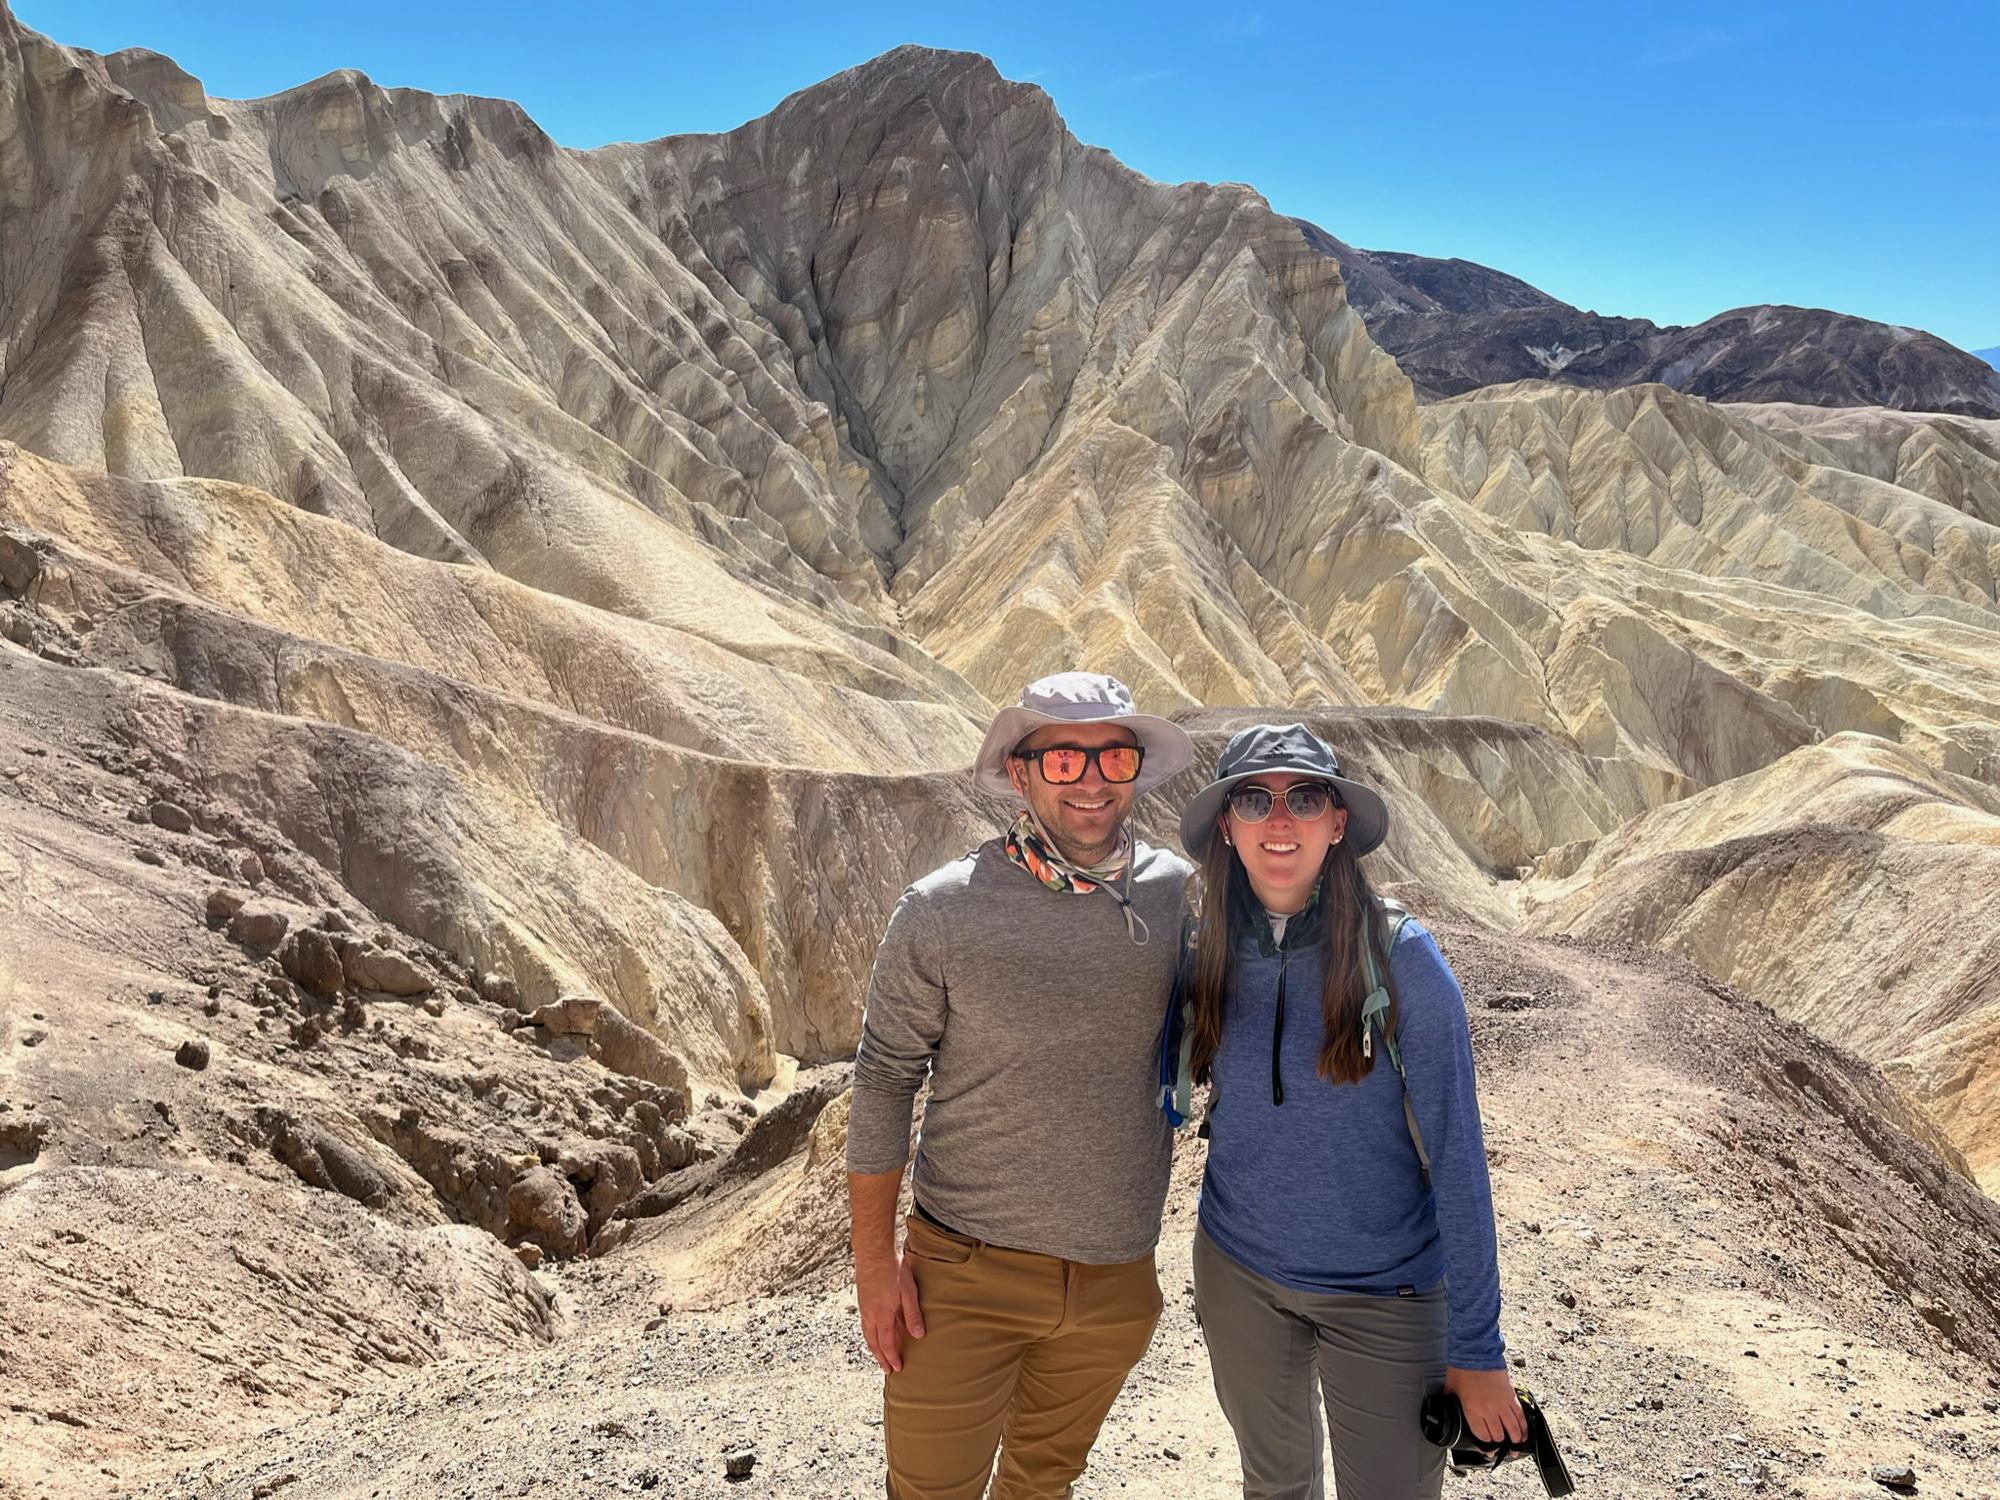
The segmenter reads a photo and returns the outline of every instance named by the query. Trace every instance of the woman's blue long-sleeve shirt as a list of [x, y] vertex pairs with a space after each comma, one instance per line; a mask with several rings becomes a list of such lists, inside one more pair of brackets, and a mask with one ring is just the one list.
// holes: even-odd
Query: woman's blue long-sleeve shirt
[[[1391, 954], [1400, 1047], [1410, 1100], [1432, 1165], [1428, 1186], [1404, 1117], [1402, 1080], [1377, 1035], [1374, 1067], [1358, 1084], [1333, 1085], [1316, 1074], [1324, 1027], [1319, 997], [1323, 944], [1289, 931], [1299, 946], [1273, 949], [1261, 913], [1249, 919], [1232, 968], [1220, 1045], [1210, 1071], [1217, 1090], [1199, 1212], [1202, 1227], [1222, 1252], [1269, 1280], [1306, 1292], [1396, 1295], [1447, 1283], [1449, 1365], [1469, 1369], [1503, 1369], [1497, 1253], [1490, 1191], [1464, 997], [1433, 936], [1414, 919], [1406, 922]], [[1272, 1047], [1281, 964], [1286, 997], [1278, 1066], [1283, 1102], [1274, 1104]]]

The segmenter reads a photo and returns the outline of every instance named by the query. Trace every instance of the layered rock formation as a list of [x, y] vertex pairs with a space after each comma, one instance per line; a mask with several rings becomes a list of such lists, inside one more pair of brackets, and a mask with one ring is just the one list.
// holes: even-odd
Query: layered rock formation
[[2000, 493], [1996, 493], [1995, 469], [2000, 463], [2000, 422], [1870, 408], [1831, 408], [1785, 404], [1738, 403], [1729, 411], [1778, 435], [1790, 446], [1826, 469], [1848, 471], [1929, 496], [1990, 524], [2000, 524]]
[[[263, 101], [219, 101], [158, 55], [74, 53], [8, 23], [4, 89], [24, 231], [0, 246], [10, 281], [0, 414], [18, 636], [79, 662], [168, 684], [144, 731], [202, 759], [214, 791], [302, 841], [354, 896], [417, 935], [511, 972], [532, 1003], [587, 989], [657, 1029], [695, 1080], [756, 1083], [780, 1055], [839, 1056], [879, 915], [908, 874], [972, 838], [991, 816], [954, 782], [990, 704], [1036, 673], [1083, 660], [1120, 673], [1153, 705], [1385, 703], [1526, 724], [1575, 771], [1559, 818], [1531, 796], [1530, 835], [1438, 834], [1476, 873], [1419, 860], [1472, 910], [1499, 911], [1490, 883], [1553, 848], [1848, 731], [1882, 735], [1952, 775], [1991, 775], [1996, 631], [1992, 440], [1985, 423], [1878, 416], [1855, 431], [1773, 408], [1722, 409], [1654, 386], [1607, 394], [1517, 386], [1425, 409], [1358, 320], [1336, 268], [1248, 188], [1151, 184], [1068, 136], [1046, 97], [969, 58], [907, 48], [801, 95], [731, 134], [569, 153], [505, 103], [381, 89], [344, 72]], [[1529, 291], [1478, 278], [1461, 296], [1530, 305]], [[185, 693], [233, 707], [179, 725]], [[866, 897], [823, 909], [827, 883]]]
[[[743, 1253], [677, 1269], [721, 1296], [739, 1259], [766, 1289], [822, 1269], [839, 1250], [831, 1114], [807, 1186], [737, 1186], [818, 1127], [788, 1093], [796, 1068], [850, 1055], [880, 924], [907, 880], [985, 837], [1001, 814], [963, 775], [992, 707], [1037, 673], [1080, 664], [1116, 672], [1213, 750], [1247, 715], [1309, 718], [1398, 808], [1376, 878], [1444, 920], [1669, 949], [1888, 1066], [1902, 1099], [1859, 1063], [1772, 1085], [1842, 1113], [1977, 1240], [1958, 1169], [1991, 1175], [2000, 926], [1990, 902], [2000, 779], [2000, 423], [1932, 414], [1713, 403], [1658, 383], [1608, 391], [1523, 383], [1426, 405], [1357, 315], [1375, 285], [1330, 260], [1248, 187], [1153, 184], [1071, 137], [1047, 96], [970, 57], [907, 47], [803, 92], [735, 132], [569, 152], [505, 102], [384, 89], [342, 72], [264, 100], [216, 100], [164, 57], [66, 50], [0, 14], [0, 914], [0, 1206], [55, 1264], [87, 1203], [184, 1202], [242, 1227], [260, 1266], [335, 1244], [322, 1286], [372, 1310], [328, 1369], [355, 1391], [390, 1367], [531, 1348], [562, 1330], [517, 1263], [694, 1235]], [[215, 1349], [234, 1371], [332, 1348], [281, 1276], [254, 1347]], [[1964, 1301], [1977, 1286], [1942, 1239], [1891, 1290]], [[252, 1409], [308, 1411], [315, 1391], [242, 1377], [204, 1442]], [[158, 1418], [60, 1362], [42, 1370], [131, 1435]], [[1471, 275], [1461, 295], [1536, 305], [1530, 289]], [[1164, 839], [1193, 772], [1140, 812]], [[1760, 1059], [1791, 1044], [1749, 1019]], [[306, 1201], [305, 1240], [274, 1225]]]
[[1715, 401], [1794, 402], [1825, 406], [1874, 406], [1992, 418], [2000, 415], [2000, 384], [1989, 351], [1969, 354], [1928, 333], [1818, 309], [1769, 305], [1728, 310], [1694, 326], [1659, 326], [1646, 319], [1606, 316], [1561, 302], [1513, 276], [1469, 262], [1355, 248], [1307, 221], [1297, 221], [1310, 243], [1337, 262], [1374, 339], [1394, 355], [1423, 395], [1432, 399], [1527, 379], [1548, 379], [1598, 389], [1656, 382]]
[[1606, 838], [1549, 851], [1528, 886], [1529, 929], [1639, 942], [1675, 951], [1887, 1068], [1954, 1139], [1990, 1192], [2000, 1186], [2000, 1079], [1992, 1063], [2000, 1053], [2000, 795], [1992, 781], [1953, 776], [1869, 735], [1840, 735], [1800, 750], [1745, 778], [1634, 819]]

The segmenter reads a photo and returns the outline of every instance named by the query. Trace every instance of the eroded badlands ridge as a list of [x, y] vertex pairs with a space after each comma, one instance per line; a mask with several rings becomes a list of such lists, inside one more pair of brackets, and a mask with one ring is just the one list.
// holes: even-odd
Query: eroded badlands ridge
[[[1498, 387], [1425, 407], [1356, 317], [1336, 268], [1248, 187], [1153, 184], [1070, 136], [1047, 96], [973, 58], [906, 48], [805, 91], [735, 132], [572, 153], [511, 105], [327, 77], [263, 101], [216, 100], [164, 57], [66, 50], [0, 15], [0, 850], [0, 1239], [19, 1248], [0, 1430], [31, 1493], [92, 1493], [221, 1452], [254, 1420], [332, 1424], [317, 1489], [375, 1481], [343, 1426], [413, 1370], [542, 1370], [661, 1335], [661, 1302], [711, 1308], [662, 1352], [719, 1348], [740, 1295], [776, 1293], [810, 1347], [769, 1346], [851, 1404], [867, 1384], [825, 1280], [838, 1276], [837, 1073], [853, 1046], [872, 944], [905, 881], [988, 834], [1000, 813], [962, 775], [988, 714], [1029, 675], [1082, 661], [1118, 673], [1215, 748], [1249, 712], [1308, 716], [1399, 808], [1379, 878], [1461, 932], [1467, 964], [1500, 943], [1488, 1029], [1543, 991], [1507, 965], [1582, 963], [1577, 993], [1624, 994], [1663, 948], [1886, 1066], [1896, 1085], [1683, 971], [1646, 1006], [1599, 1003], [1561, 1073], [1632, 1100], [1669, 1096], [1691, 1146], [1670, 1192], [1697, 1202], [1713, 1163], [1746, 1193], [1791, 1194], [1771, 1223], [1815, 1246], [1812, 1276], [1759, 1279], [1757, 1313], [1855, 1342], [1893, 1402], [1914, 1403], [1934, 1356], [1965, 1391], [1992, 1372], [1990, 1184], [2000, 845], [2000, 466], [1989, 423], [1925, 414], [1715, 405], [1663, 388]], [[1636, 1115], [1536, 1111], [1495, 1054], [1503, 1154], [1523, 1220], [1639, 1171]], [[1618, 1367], [1721, 1357], [1651, 1302]], [[1615, 1199], [1645, 1259], [1699, 1234], [1638, 1191]], [[1912, 1438], [1953, 1476], [1979, 1408]], [[1750, 1228], [1730, 1218], [1716, 1263], [1675, 1270], [1724, 1291]], [[1753, 1407], [1748, 1389], [1674, 1440], [1690, 1457]], [[849, 1494], [867, 1459], [799, 1474], [792, 1493]], [[704, 1427], [657, 1434], [698, 1489]], [[1734, 1037], [1719, 1057], [1686, 1050], [1685, 1009]], [[253, 1446], [214, 1471], [264, 1484], [277, 1457]], [[168, 1373], [132, 1390], [103, 1352], [119, 1347]], [[389, 1459], [413, 1493], [445, 1485], [419, 1452]], [[1514, 1228], [1517, 1264], [1578, 1275]], [[1121, 1473], [1149, 1486], [1171, 1461], [1134, 1447]], [[1827, 1424], [1841, 1375], [1800, 1409]], [[1170, 1362], [1155, 1396], [1198, 1399]], [[1673, 1077], [1640, 1066], [1672, 1033]], [[1163, 838], [1177, 787], [1142, 813]]]

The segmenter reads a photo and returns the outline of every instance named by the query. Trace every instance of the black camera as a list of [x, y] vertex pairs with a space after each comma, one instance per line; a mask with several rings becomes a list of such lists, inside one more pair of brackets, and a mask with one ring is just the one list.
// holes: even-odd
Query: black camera
[[1456, 1473], [1490, 1470], [1520, 1458], [1533, 1458], [1547, 1493], [1552, 1497], [1571, 1496], [1575, 1487], [1543, 1413], [1528, 1388], [1515, 1388], [1523, 1411], [1527, 1434], [1526, 1441], [1517, 1444], [1503, 1435], [1497, 1442], [1485, 1442], [1467, 1430], [1461, 1405], [1455, 1396], [1440, 1390], [1425, 1399], [1419, 1417], [1426, 1440], [1448, 1450], [1449, 1464]]

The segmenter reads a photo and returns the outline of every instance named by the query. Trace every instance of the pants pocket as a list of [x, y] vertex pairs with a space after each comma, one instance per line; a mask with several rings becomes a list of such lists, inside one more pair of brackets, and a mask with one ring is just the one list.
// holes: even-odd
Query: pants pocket
[[982, 1242], [956, 1232], [943, 1229], [913, 1212], [906, 1221], [905, 1252], [918, 1259], [941, 1265], [962, 1265], [970, 1262], [983, 1246]]

